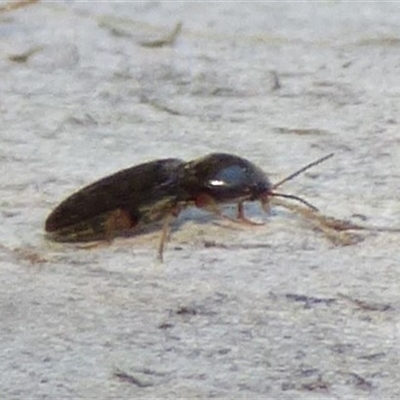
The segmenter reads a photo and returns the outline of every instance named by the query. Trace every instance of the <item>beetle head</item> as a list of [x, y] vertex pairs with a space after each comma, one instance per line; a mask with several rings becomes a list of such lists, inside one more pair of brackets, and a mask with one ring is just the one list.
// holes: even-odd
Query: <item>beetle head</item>
[[268, 211], [269, 207], [269, 202], [271, 197], [281, 197], [295, 200], [314, 210], [318, 209], [303, 199], [293, 195], [275, 192], [278, 187], [312, 167], [321, 163], [334, 155], [330, 154], [307, 165], [273, 185], [272, 185], [264, 172], [258, 167], [249, 161], [240, 157], [234, 155], [223, 153], [213, 153], [206, 156], [187, 163], [185, 167], [185, 176], [183, 180], [183, 188], [193, 202], [201, 195], [207, 195], [213, 199], [216, 203], [240, 203], [246, 201], [260, 201], [264, 210]]

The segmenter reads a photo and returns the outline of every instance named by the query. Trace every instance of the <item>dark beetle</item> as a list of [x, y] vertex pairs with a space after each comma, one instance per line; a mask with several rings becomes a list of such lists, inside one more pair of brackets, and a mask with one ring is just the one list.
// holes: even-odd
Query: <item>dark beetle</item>
[[248, 201], [260, 201], [266, 211], [269, 206], [269, 201], [272, 196], [294, 199], [315, 210], [314, 207], [299, 197], [275, 192], [276, 188], [304, 171], [332, 156], [331, 154], [307, 165], [273, 186], [264, 172], [259, 168], [247, 160], [234, 155], [222, 153], [214, 153], [187, 163], [178, 159], [165, 159], [149, 162], [120, 171], [83, 188], [63, 201], [49, 216], [44, 226], [51, 239], [64, 242], [78, 241], [109, 240], [125, 232], [135, 230], [151, 223], [163, 221], [164, 225], [159, 251], [160, 258], [162, 258], [163, 248], [167, 238], [171, 219], [179, 215], [181, 210], [190, 206], [203, 208], [222, 216], [219, 204], [234, 203], [238, 205], [238, 220], [251, 223], [244, 215], [243, 202]]

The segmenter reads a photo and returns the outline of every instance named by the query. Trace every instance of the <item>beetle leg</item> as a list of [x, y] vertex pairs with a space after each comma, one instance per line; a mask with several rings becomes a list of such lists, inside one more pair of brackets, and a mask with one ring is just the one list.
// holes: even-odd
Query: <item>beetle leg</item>
[[179, 204], [171, 210], [171, 211], [164, 219], [160, 240], [158, 248], [158, 257], [157, 257], [160, 262], [163, 262], [163, 255], [166, 243], [168, 242], [170, 237], [171, 231], [171, 224], [173, 220], [177, 218], [184, 207], [186, 205]]
[[359, 241], [359, 237], [346, 231], [355, 230], [363, 230], [364, 228], [346, 221], [342, 221], [331, 217], [325, 216], [317, 211], [302, 207], [285, 201], [281, 199], [272, 198], [274, 204], [284, 207], [301, 215], [313, 223], [314, 226], [325, 234], [325, 235], [332, 243], [342, 245], [350, 245]]
[[271, 205], [269, 199], [269, 197], [265, 197], [264, 199], [261, 199], [261, 206], [264, 212], [268, 214], [270, 213], [271, 209]]
[[172, 215], [167, 216], [164, 221], [159, 244], [158, 251], [158, 260], [163, 263], [163, 254], [166, 242], [168, 241], [170, 233], [170, 226], [172, 219]]
[[247, 218], [245, 215], [244, 208], [244, 203], [243, 201], [238, 203], [237, 214], [237, 222], [239, 222], [250, 225], [257, 226], [261, 226], [266, 224], [263, 222], [257, 222]]
[[232, 218], [224, 214], [218, 206], [218, 202], [213, 198], [210, 196], [206, 194], [201, 194], [195, 201], [195, 205], [200, 208], [204, 209], [210, 212], [223, 219], [236, 223], [243, 223], [242, 219], [238, 219]]
[[195, 203], [196, 207], [202, 208], [216, 215], [221, 218], [225, 219], [231, 222], [238, 223], [255, 226], [256, 225], [264, 225], [264, 223], [255, 222], [249, 219], [244, 215], [244, 211], [243, 202], [239, 202], [237, 211], [237, 218], [232, 218], [223, 214], [221, 210], [218, 206], [218, 203], [210, 196], [206, 194], [202, 194], [196, 198]]

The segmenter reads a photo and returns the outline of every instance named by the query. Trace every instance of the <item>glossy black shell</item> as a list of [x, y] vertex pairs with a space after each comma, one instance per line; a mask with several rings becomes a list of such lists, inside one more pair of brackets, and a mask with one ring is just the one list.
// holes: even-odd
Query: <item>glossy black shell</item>
[[46, 232], [60, 232], [59, 241], [64, 236], [68, 241], [70, 233], [73, 240], [72, 232], [77, 231], [77, 240], [83, 239], [78, 235], [80, 230], [84, 231], [88, 226], [99, 226], [99, 230], [103, 229], [104, 222], [110, 212], [119, 209], [128, 215], [132, 221], [140, 221], [151, 222], [147, 210], [157, 209], [157, 205], [161, 201], [165, 203], [165, 207], [158, 207], [160, 216], [152, 216], [153, 220], [163, 217], [178, 200], [180, 183], [183, 175], [183, 168], [185, 164], [182, 160], [172, 158], [153, 161], [122, 170], [114, 174], [99, 180], [71, 195], [57, 206], [49, 216], [45, 223]]
[[185, 167], [185, 175], [182, 182], [182, 188], [190, 196], [191, 200], [195, 200], [198, 195], [207, 194], [219, 203], [225, 203], [249, 200], [258, 200], [263, 196], [267, 196], [272, 190], [272, 186], [265, 173], [258, 167], [249, 161], [238, 156], [224, 153], [213, 153], [204, 157], [187, 163]]

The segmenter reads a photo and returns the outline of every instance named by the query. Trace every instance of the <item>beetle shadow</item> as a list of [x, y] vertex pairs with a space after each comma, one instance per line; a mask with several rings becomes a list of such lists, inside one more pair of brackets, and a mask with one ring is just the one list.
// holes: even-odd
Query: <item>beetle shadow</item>
[[[194, 223], [199, 226], [215, 225], [223, 229], [236, 230], [241, 229], [249, 224], [243, 224], [240, 220], [235, 221], [237, 214], [237, 206], [230, 204], [221, 206], [222, 214], [228, 218], [224, 218], [212, 212], [200, 208], [192, 207], [187, 208], [182, 211], [179, 216], [172, 220], [170, 224], [170, 229], [171, 235], [184, 227], [187, 223]], [[141, 235], [145, 235], [160, 232], [163, 228], [163, 222], [159, 221], [142, 227], [137, 230], [130, 230], [117, 235], [117, 237], [135, 237]], [[266, 216], [272, 214], [272, 212], [267, 214], [261, 208], [259, 204], [255, 203], [246, 203], [245, 208], [245, 213], [247, 218], [258, 222], [263, 222]]]
[[[238, 219], [237, 214], [237, 204], [227, 204], [220, 207], [222, 214], [222, 216], [209, 211], [197, 208], [190, 208], [182, 212], [180, 227], [189, 222], [193, 221], [197, 224], [205, 225], [211, 223], [223, 227], [228, 228], [230, 227], [220, 222], [230, 222], [231, 228], [233, 223], [243, 225], [243, 222]], [[244, 209], [246, 218], [252, 220], [260, 222], [264, 221], [267, 215], [257, 202], [247, 202]]]
[[[170, 232], [174, 233], [178, 231], [187, 224], [193, 222], [200, 225], [207, 225], [213, 223], [217, 221], [221, 221], [222, 219], [212, 213], [202, 210], [194, 208], [190, 208], [182, 211], [179, 216], [171, 220], [170, 225]], [[156, 221], [136, 229], [132, 229], [118, 233], [117, 238], [130, 238], [139, 236], [143, 235], [147, 235], [162, 231], [163, 227], [163, 221]]]
[[[226, 229], [237, 230], [239, 225], [241, 227], [250, 225], [245, 223], [237, 218], [237, 204], [227, 204], [220, 207], [222, 214], [222, 216], [212, 212], [199, 208], [192, 207], [185, 210], [182, 213], [178, 218], [176, 222], [176, 230], [188, 223], [193, 222], [199, 225], [204, 225], [213, 224]], [[258, 203], [254, 202], [245, 203], [245, 215], [247, 219], [259, 222], [264, 222], [267, 215]]]

